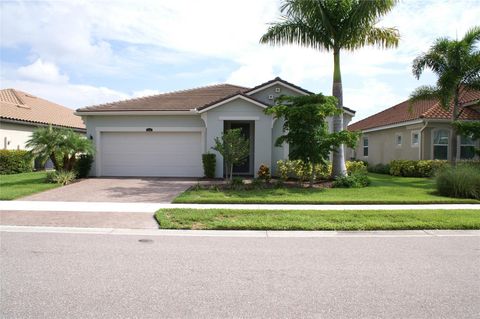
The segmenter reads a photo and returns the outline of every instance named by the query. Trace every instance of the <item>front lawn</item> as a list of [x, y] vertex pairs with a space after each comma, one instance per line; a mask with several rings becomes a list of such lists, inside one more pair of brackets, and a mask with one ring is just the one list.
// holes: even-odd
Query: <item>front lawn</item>
[[164, 229], [194, 229], [217, 230], [404, 230], [427, 229], [480, 229], [480, 210], [447, 210], [383, 211], [376, 210], [364, 211], [287, 211], [253, 210], [198, 209], [160, 209], [155, 215], [160, 227]]
[[49, 183], [46, 182], [46, 174], [45, 170], [40, 172], [36, 172], [24, 173], [8, 175], [0, 175], [0, 200], [10, 200], [29, 195], [35, 193], [55, 188], [60, 186], [59, 184]]
[[248, 190], [229, 190], [191, 189], [184, 192], [174, 199], [173, 203], [252, 203], [271, 204], [275, 203], [286, 204], [393, 204], [444, 203], [480, 203], [480, 201], [472, 199], [460, 199], [441, 196], [436, 193], [434, 180], [426, 178], [412, 178], [368, 173], [372, 183], [369, 187], [361, 188], [327, 188], [323, 189], [295, 188], [264, 189]]

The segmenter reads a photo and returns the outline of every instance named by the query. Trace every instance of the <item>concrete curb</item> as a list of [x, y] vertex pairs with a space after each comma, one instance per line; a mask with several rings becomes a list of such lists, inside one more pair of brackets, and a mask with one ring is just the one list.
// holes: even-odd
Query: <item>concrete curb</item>
[[348, 238], [356, 237], [361, 238], [373, 238], [378, 237], [382, 238], [415, 237], [480, 237], [480, 230], [411, 230], [389, 231], [257, 231], [213, 230], [180, 230], [158, 229], [126, 229], [104, 228], [87, 228], [65, 227], [8, 226], [2, 225], [0, 228], [0, 232], [23, 233], [48, 233], [71, 234], [110, 235], [158, 236], [177, 237], [235, 237], [258, 238]]
[[317, 205], [267, 204], [181, 204], [159, 203], [127, 203], [105, 202], [67, 202], [45, 201], [0, 201], [0, 210], [11, 211], [37, 211], [100, 212], [117, 212], [140, 213], [153, 213], [159, 209], [164, 208], [214, 209], [247, 209], [256, 210], [260, 209], [267, 210], [415, 210], [442, 210], [457, 209], [480, 210], [480, 204], [423, 204], [413, 205], [409, 204], [401, 205], [325, 205], [321, 204]]

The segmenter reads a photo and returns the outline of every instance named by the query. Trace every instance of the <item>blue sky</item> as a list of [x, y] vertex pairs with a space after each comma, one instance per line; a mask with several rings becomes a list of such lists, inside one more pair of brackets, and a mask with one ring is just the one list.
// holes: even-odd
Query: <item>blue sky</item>
[[[13, 87], [73, 108], [123, 99], [225, 82], [247, 86], [253, 86], [278, 76], [312, 91], [331, 94], [332, 54], [293, 46], [274, 48], [259, 44], [258, 40], [265, 31], [268, 23], [279, 19], [279, 0], [246, 0], [242, 1], [218, 0], [192, 1], [188, 0], [138, 1], [113, 0], [81, 1], [17, 1], [1, 0], [1, 33], [0, 82], [2, 88]], [[428, 71], [419, 82], [411, 74], [411, 61], [419, 54], [427, 49], [435, 39], [442, 36], [461, 37], [466, 30], [479, 23], [480, 11], [480, 0], [436, 1], [422, 1], [404, 0], [378, 24], [397, 27], [401, 35], [400, 46], [395, 50], [363, 49], [353, 53], [345, 52], [342, 57], [342, 72], [344, 84], [344, 104], [357, 110], [356, 121], [400, 102], [418, 85], [433, 83], [435, 79]]]

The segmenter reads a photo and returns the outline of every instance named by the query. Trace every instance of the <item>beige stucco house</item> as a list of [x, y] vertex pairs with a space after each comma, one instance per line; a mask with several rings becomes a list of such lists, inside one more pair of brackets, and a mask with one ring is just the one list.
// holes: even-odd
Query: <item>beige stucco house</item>
[[51, 125], [55, 127], [69, 128], [80, 133], [85, 133], [85, 126], [80, 117], [75, 115], [73, 110], [63, 106], [15, 89], [2, 89], [0, 92], [0, 149], [7, 149], [11, 150], [26, 149], [25, 144], [30, 138], [33, 131], [40, 127]]
[[[410, 160], [424, 160], [435, 159], [446, 160], [450, 158], [449, 143], [449, 137], [452, 132], [451, 123], [451, 110], [446, 110], [441, 107], [438, 101], [431, 100], [414, 103], [410, 110], [410, 102], [406, 101], [371, 116], [348, 126], [350, 131], [361, 131], [362, 135], [355, 149], [349, 151], [351, 158], [366, 161], [371, 164], [386, 164], [393, 160], [403, 159]], [[462, 93], [460, 98], [461, 108], [460, 120], [469, 121], [480, 121], [480, 91], [469, 91]], [[474, 148], [479, 146], [480, 141], [473, 141], [470, 137], [462, 136], [458, 138], [457, 159], [470, 159], [475, 158]]]
[[[76, 114], [81, 116], [86, 124], [87, 136], [94, 141], [96, 149], [95, 159], [91, 174], [95, 176], [174, 176], [197, 177], [203, 176], [202, 153], [213, 152], [214, 139], [230, 128], [239, 128], [250, 141], [250, 154], [245, 164], [233, 168], [236, 175], [255, 175], [260, 165], [265, 163], [274, 170], [277, 160], [288, 158], [289, 145], [275, 146], [275, 141], [282, 133], [283, 121], [263, 112], [279, 95], [307, 95], [312, 93], [300, 87], [276, 77], [275, 79], [251, 88], [228, 84], [221, 84], [162, 94], [141, 98], [87, 107], [77, 110]], [[224, 173], [223, 158], [216, 153], [216, 177], [222, 177]], [[344, 114], [345, 129], [355, 112], [346, 108]]]

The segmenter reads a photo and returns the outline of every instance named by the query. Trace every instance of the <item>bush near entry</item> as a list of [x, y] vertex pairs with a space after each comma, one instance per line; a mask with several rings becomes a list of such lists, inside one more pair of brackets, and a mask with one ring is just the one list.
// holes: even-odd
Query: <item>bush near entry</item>
[[33, 170], [33, 158], [29, 152], [25, 150], [0, 150], [0, 174], [12, 174], [30, 172]]
[[202, 155], [202, 160], [204, 172], [205, 177], [210, 178], [214, 178], [215, 174], [216, 162], [216, 158], [215, 154], [211, 153], [207, 153]]

